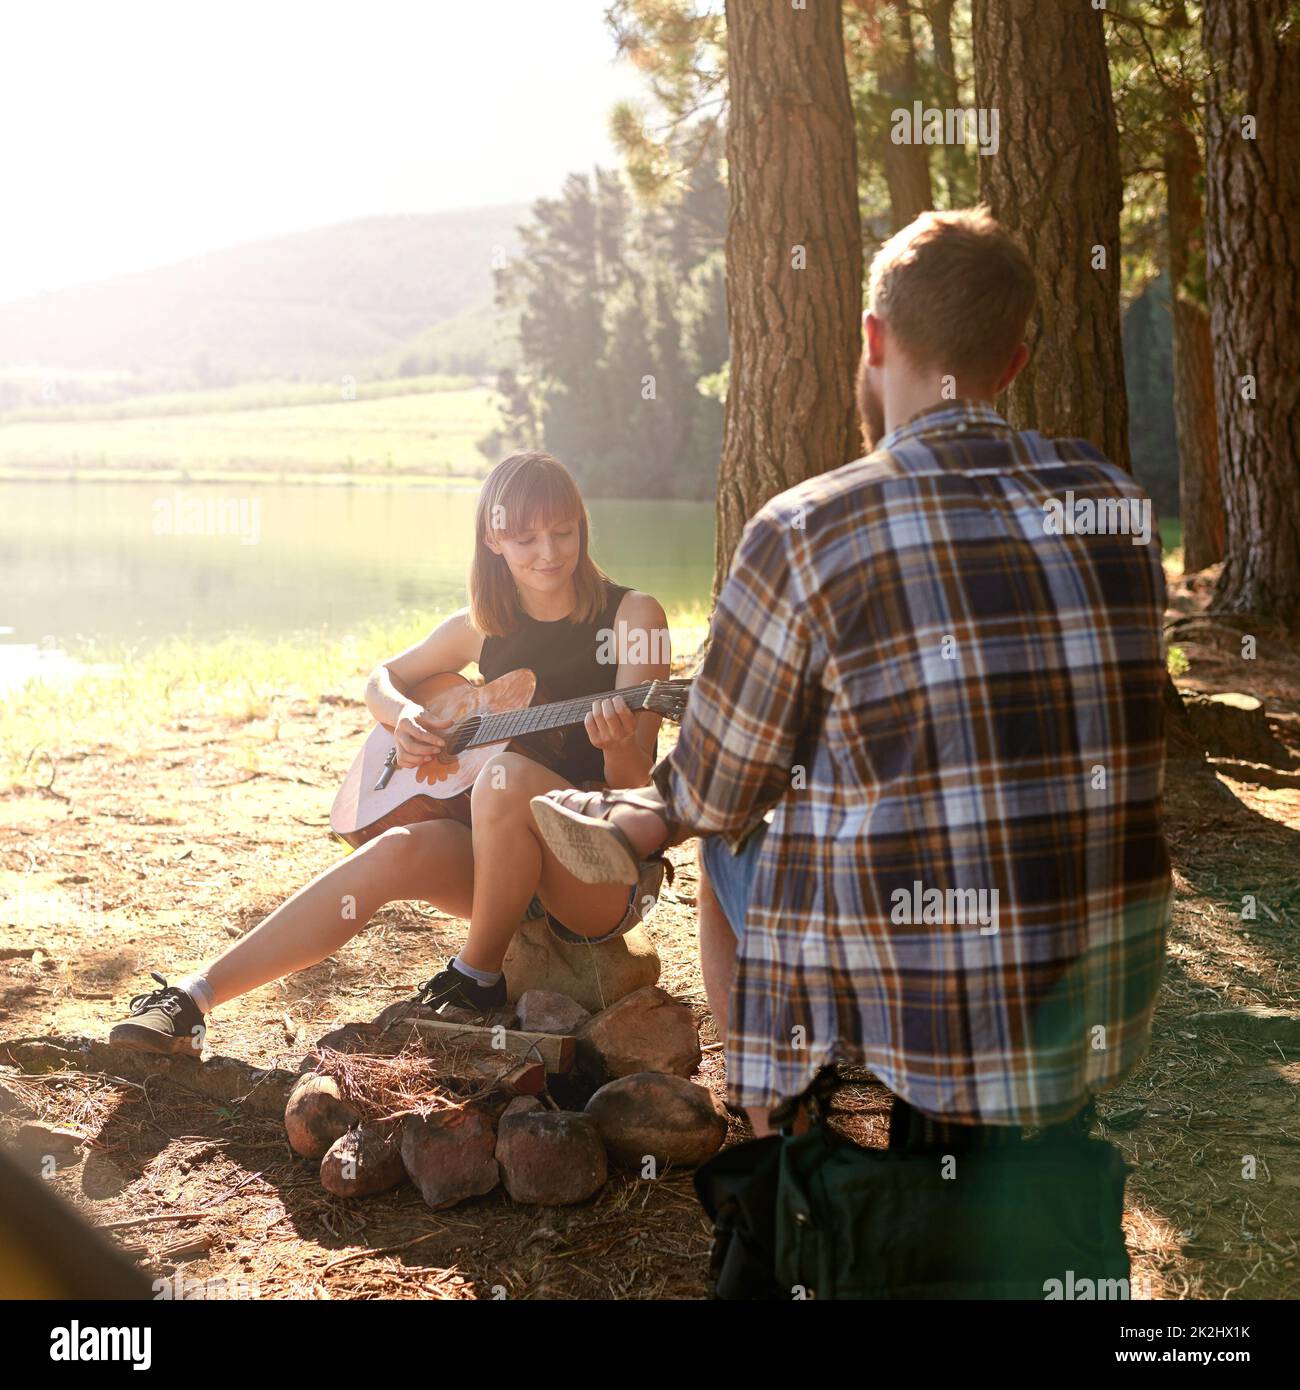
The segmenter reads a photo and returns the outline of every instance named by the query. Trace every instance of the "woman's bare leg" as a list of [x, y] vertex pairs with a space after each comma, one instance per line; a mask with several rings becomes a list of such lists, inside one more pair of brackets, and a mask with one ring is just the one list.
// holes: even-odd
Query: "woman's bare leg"
[[471, 795], [474, 863], [473, 901], [468, 938], [457, 958], [465, 965], [483, 971], [500, 971], [508, 948], [534, 892], [556, 918], [577, 934], [597, 936], [609, 931], [626, 913], [629, 888], [621, 885], [589, 885], [580, 882], [560, 865], [541, 837], [531, 814], [530, 797], [569, 785], [555, 773], [521, 754], [503, 751], [481, 769]]
[[452, 820], [429, 821], [387, 831], [307, 883], [201, 972], [213, 994], [212, 1008], [261, 985], [315, 965], [363, 930], [378, 908], [391, 901], [422, 900], [470, 922], [468, 938], [458, 957], [471, 968], [497, 971], [534, 892], [573, 932], [598, 936], [609, 930], [626, 911], [627, 889], [620, 885], [585, 885], [568, 873], [543, 843], [528, 808], [531, 796], [567, 785], [561, 777], [523, 755], [503, 751], [481, 770], [472, 795], [473, 830]]
[[[378, 908], [394, 900], [423, 900], [455, 916], [469, 916], [473, 899], [474, 875], [470, 828], [451, 820], [438, 820], [390, 829], [315, 877], [201, 972], [213, 993], [213, 1007], [261, 985], [317, 964], [365, 928]], [[516, 926], [528, 901], [526, 897], [515, 919]]]

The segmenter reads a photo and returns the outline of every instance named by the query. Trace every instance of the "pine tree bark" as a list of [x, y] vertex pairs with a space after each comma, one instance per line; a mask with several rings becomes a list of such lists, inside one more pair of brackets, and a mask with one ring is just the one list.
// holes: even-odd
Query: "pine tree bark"
[[1204, 215], [1197, 183], [1202, 168], [1196, 137], [1186, 122], [1189, 116], [1181, 94], [1173, 94], [1164, 154], [1168, 232], [1168, 254], [1173, 316], [1174, 411], [1179, 465], [1180, 506], [1185, 572], [1196, 572], [1218, 562], [1223, 557], [1224, 529], [1209, 313], [1189, 282], [1189, 269], [1199, 282], [1204, 261]]
[[786, 0], [728, 0], [726, 10], [729, 105], [727, 136], [729, 211], [726, 245], [730, 358], [724, 441], [718, 482], [714, 597], [720, 589], [745, 522], [762, 503], [795, 483], [844, 463], [861, 452], [853, 386], [860, 349], [862, 255], [853, 117], [845, 68], [839, 4], [816, 4], [797, 10]]
[[1207, 269], [1225, 523], [1225, 562], [1214, 600], [1216, 608], [1300, 623], [1300, 336], [1295, 329], [1300, 283], [1300, 37], [1288, 15], [1291, 0], [1205, 0], [1202, 37], [1211, 68], [1207, 97]]
[[[998, 153], [979, 157], [981, 197], [999, 220], [1021, 239], [1037, 272], [1040, 301], [1027, 335], [1032, 357], [1008, 394], [1006, 413], [1015, 426], [1088, 439], [1118, 465], [1128, 469], [1127, 409], [1119, 315], [1121, 172], [1101, 11], [1085, 3], [1042, 3], [1038, 0], [973, 0], [976, 106], [1000, 112]], [[1095, 248], [1104, 250], [1104, 266], [1094, 268]]]

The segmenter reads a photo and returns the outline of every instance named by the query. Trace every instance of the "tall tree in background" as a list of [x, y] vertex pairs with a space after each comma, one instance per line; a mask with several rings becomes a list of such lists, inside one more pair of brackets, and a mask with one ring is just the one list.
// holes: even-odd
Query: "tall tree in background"
[[[1195, 83], [1183, 72], [1172, 76], [1166, 86], [1167, 125], [1163, 156], [1167, 200], [1168, 258], [1174, 317], [1173, 361], [1175, 422], [1177, 434], [1184, 569], [1191, 573], [1218, 562], [1223, 556], [1224, 529], [1210, 325], [1205, 295], [1205, 225], [1200, 188], [1204, 172], [1196, 132], [1197, 104]], [[1169, 11], [1173, 39], [1182, 46], [1191, 28], [1183, 0], [1174, 0]]]
[[726, 139], [729, 187], [726, 269], [730, 331], [730, 375], [717, 499], [715, 594], [725, 576], [745, 522], [764, 501], [797, 482], [846, 462], [860, 450], [853, 384], [860, 345], [862, 258], [854, 127], [838, 4], [816, 4], [797, 10], [786, 0], [729, 0], [726, 13], [729, 113]]
[[[1184, 569], [1199, 571], [1222, 557], [1222, 516], [1208, 309], [1205, 298], [1202, 129], [1201, 107], [1207, 66], [1185, 0], [1129, 0], [1106, 9], [1125, 195], [1121, 226], [1125, 261], [1122, 293], [1134, 296], [1125, 310], [1124, 331], [1133, 467], [1161, 511], [1181, 514]], [[1145, 329], [1134, 322], [1140, 316], [1149, 320]]]
[[520, 229], [522, 253], [497, 273], [498, 304], [518, 311], [520, 368], [500, 375], [501, 447], [546, 447], [567, 463], [589, 496], [713, 497], [723, 413], [716, 397], [702, 393], [699, 383], [717, 373], [727, 358], [725, 288], [720, 270], [727, 198], [714, 166], [701, 164], [670, 199], [648, 208], [634, 204], [620, 175], [598, 170], [594, 179], [571, 175], [558, 198], [537, 200], [531, 223]]
[[1207, 98], [1207, 281], [1211, 316], [1225, 522], [1225, 564], [1214, 600], [1223, 609], [1300, 622], [1300, 340], [1295, 321], [1300, 295], [1300, 16], [1291, 0], [1205, 0], [1203, 38], [1211, 68]]
[[[932, 83], [938, 106], [943, 109], [955, 109], [961, 106], [956, 55], [953, 40], [953, 14], [956, 0], [922, 0], [920, 7], [925, 14], [931, 33], [934, 59]], [[964, 164], [961, 147], [952, 143], [944, 143], [942, 151], [946, 206], [952, 208], [964, 205]]]
[[[919, 142], [894, 143], [895, 111], [912, 112], [916, 100], [925, 108], [953, 109], [963, 105], [962, 88], [970, 85], [969, 0], [844, 0], [842, 8], [846, 62], [857, 133], [859, 190], [868, 252], [928, 208], [966, 206], [974, 200], [977, 182], [973, 150], [955, 141], [935, 147]], [[958, 23], [962, 26], [956, 42], [953, 37]]]
[[894, 143], [888, 110], [904, 108], [911, 112], [914, 102], [924, 99], [918, 73], [908, 0], [857, 0], [857, 8], [871, 12], [880, 32], [873, 47], [881, 107], [878, 112], [874, 144], [883, 167], [890, 197], [891, 230], [896, 231], [909, 224], [921, 213], [933, 207], [933, 199], [928, 147], [918, 139], [913, 143]]
[[980, 159], [981, 195], [996, 216], [1021, 238], [1037, 273], [1041, 301], [1028, 335], [1032, 358], [1009, 392], [1008, 415], [1017, 426], [1090, 439], [1116, 464], [1129, 468], [1128, 425], [1119, 315], [1121, 172], [1101, 12], [1084, 3], [1041, 3], [1037, 0], [973, 0], [977, 106], [1000, 112], [998, 152]]

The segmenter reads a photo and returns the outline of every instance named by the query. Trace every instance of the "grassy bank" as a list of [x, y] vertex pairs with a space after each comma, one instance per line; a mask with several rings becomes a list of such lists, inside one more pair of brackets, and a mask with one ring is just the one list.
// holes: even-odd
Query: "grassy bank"
[[[67, 680], [33, 679], [0, 706], [0, 778], [5, 786], [47, 784], [61, 759], [77, 757], [106, 744], [129, 757], [142, 749], [159, 727], [200, 716], [244, 722], [274, 717], [277, 707], [293, 700], [319, 701], [323, 697], [361, 698], [368, 674], [374, 665], [423, 637], [446, 614], [419, 614], [370, 624], [342, 637], [307, 632], [273, 640], [241, 635], [211, 641], [174, 637], [147, 648], [87, 644], [69, 653], [89, 669]], [[707, 629], [707, 610], [701, 605], [675, 607], [668, 612], [674, 654], [679, 657], [695, 652]]]
[[46, 405], [22, 407], [0, 412], [0, 426], [21, 423], [73, 423], [177, 415], [211, 414], [317, 404], [332, 404], [347, 399], [367, 400], [465, 390], [481, 384], [469, 376], [418, 375], [407, 377], [349, 382], [255, 381], [204, 390], [157, 392], [108, 401], [59, 403], [57, 397]]
[[41, 476], [55, 470], [91, 477], [175, 474], [186, 477], [271, 477], [299, 474], [346, 476], [370, 473], [389, 481], [401, 475], [481, 477], [490, 463], [476, 446], [498, 423], [495, 391], [464, 379], [436, 377], [326, 385], [283, 383], [258, 384], [221, 391], [143, 398], [104, 405], [28, 410], [0, 418], [0, 473], [8, 477]]

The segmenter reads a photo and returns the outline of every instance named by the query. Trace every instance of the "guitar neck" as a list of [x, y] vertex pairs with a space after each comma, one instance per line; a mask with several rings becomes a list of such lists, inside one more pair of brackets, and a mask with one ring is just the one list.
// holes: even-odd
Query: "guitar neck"
[[[476, 747], [509, 740], [529, 734], [582, 723], [596, 696], [588, 696], [484, 716], [474, 716], [449, 730], [451, 751], [457, 753]], [[609, 692], [624, 700], [630, 709], [635, 711], [643, 708], [653, 683], [646, 683]], [[463, 742], [460, 736], [463, 732], [469, 735]]]

